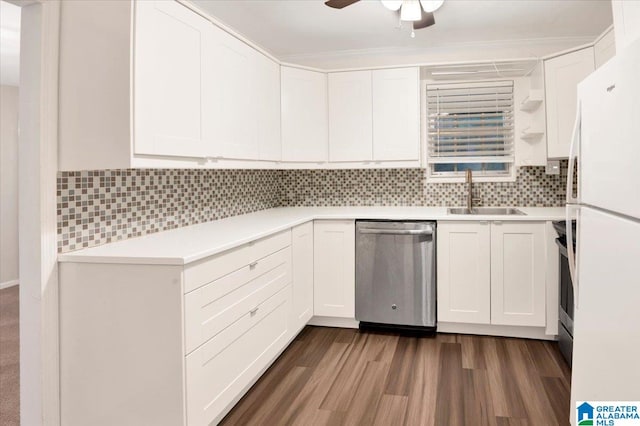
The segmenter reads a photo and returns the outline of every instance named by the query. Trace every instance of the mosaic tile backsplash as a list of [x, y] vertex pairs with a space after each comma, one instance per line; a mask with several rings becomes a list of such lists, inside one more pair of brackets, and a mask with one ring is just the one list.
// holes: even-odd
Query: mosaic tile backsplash
[[[190, 170], [168, 169], [132, 169], [71, 172], [59, 172], [57, 186], [58, 208], [58, 252], [66, 252], [156, 232], [280, 206], [369, 206], [378, 205], [401, 206], [464, 206], [466, 183], [427, 183], [423, 169], [310, 170]], [[520, 168], [515, 182], [493, 183], [474, 183], [474, 197], [481, 197], [483, 206], [562, 206], [565, 198], [566, 162], [562, 162], [561, 175], [554, 176], [546, 175], [543, 167], [526, 167]]]
[[166, 169], [128, 169], [58, 173], [57, 189], [58, 209], [58, 252], [66, 252], [142, 235], [275, 207], [281, 205], [280, 186], [280, 172], [276, 170], [196, 170]]
[[[362, 169], [358, 170], [295, 170], [282, 172], [282, 206], [375, 206], [379, 205], [400, 206], [464, 206], [466, 202], [467, 183], [434, 183], [426, 180], [426, 171], [419, 169]], [[487, 183], [473, 182], [474, 196], [481, 199], [480, 206], [512, 206], [543, 207], [560, 206], [564, 205], [567, 167], [564, 161], [559, 175], [546, 175], [544, 167], [520, 167], [515, 182], [495, 182]]]

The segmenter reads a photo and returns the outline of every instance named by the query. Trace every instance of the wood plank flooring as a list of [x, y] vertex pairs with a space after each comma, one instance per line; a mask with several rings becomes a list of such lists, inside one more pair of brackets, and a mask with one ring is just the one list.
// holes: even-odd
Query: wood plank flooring
[[306, 327], [281, 356], [223, 420], [224, 425], [394, 425], [568, 425], [570, 372], [553, 342], [520, 339], [446, 334], [439, 334], [434, 337], [416, 337], [387, 333], [360, 332], [356, 330], [316, 327]]

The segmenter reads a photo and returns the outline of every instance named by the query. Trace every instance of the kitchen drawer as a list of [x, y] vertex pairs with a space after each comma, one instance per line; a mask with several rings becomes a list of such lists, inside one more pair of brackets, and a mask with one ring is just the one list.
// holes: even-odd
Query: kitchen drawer
[[249, 385], [286, 345], [289, 334], [288, 330], [289, 326], [291, 295], [291, 288], [288, 286], [261, 304], [253, 314], [249, 313], [232, 324], [195, 351], [186, 357], [187, 425], [192, 426], [207, 425], [211, 423], [217, 423], [226, 412], [229, 405], [236, 402]]
[[189, 353], [273, 295], [291, 282], [291, 248], [288, 247], [259, 260], [254, 266], [246, 266], [195, 290], [185, 295], [185, 337], [186, 353]]
[[291, 243], [291, 231], [287, 230], [261, 239], [201, 260], [187, 266], [184, 271], [185, 293], [192, 291], [197, 288], [247, 265], [270, 254], [289, 246]]

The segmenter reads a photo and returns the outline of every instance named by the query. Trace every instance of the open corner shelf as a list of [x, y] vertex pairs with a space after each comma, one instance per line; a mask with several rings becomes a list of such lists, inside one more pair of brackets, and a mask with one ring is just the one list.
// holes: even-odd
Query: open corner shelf
[[534, 111], [542, 104], [543, 100], [543, 94], [542, 90], [536, 89], [532, 89], [527, 97], [521, 102], [520, 106], [520, 110], [523, 111], [530, 112]]
[[526, 128], [520, 134], [520, 138], [527, 141], [532, 141], [540, 139], [545, 133], [544, 131]]

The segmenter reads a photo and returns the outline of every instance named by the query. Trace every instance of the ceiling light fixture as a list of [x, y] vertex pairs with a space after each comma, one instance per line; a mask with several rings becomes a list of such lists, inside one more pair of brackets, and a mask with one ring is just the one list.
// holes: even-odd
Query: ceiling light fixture
[[420, 2], [424, 11], [428, 13], [431, 13], [435, 11], [441, 7], [444, 2], [444, 0], [420, 0]]
[[419, 0], [404, 0], [402, 4], [401, 11], [400, 19], [403, 21], [420, 21], [422, 13], [421, 6]]
[[[400, 24], [399, 28], [402, 28], [402, 22], [407, 21], [412, 23], [412, 27], [411, 38], [415, 37], [415, 30], [426, 28], [435, 24], [435, 20], [433, 12], [443, 5], [444, 0], [380, 0], [381, 4], [387, 9], [396, 12], [400, 18]], [[325, 5], [335, 9], [342, 9], [360, 1], [361, 0], [326, 0]]]
[[381, 0], [381, 3], [388, 9], [392, 11], [399, 11], [402, 5], [402, 0]]
[[443, 6], [444, 0], [381, 0], [381, 2], [386, 9], [393, 11], [401, 10], [401, 19], [404, 21], [417, 21], [421, 19], [421, 12], [420, 7], [427, 13], [431, 13]]

